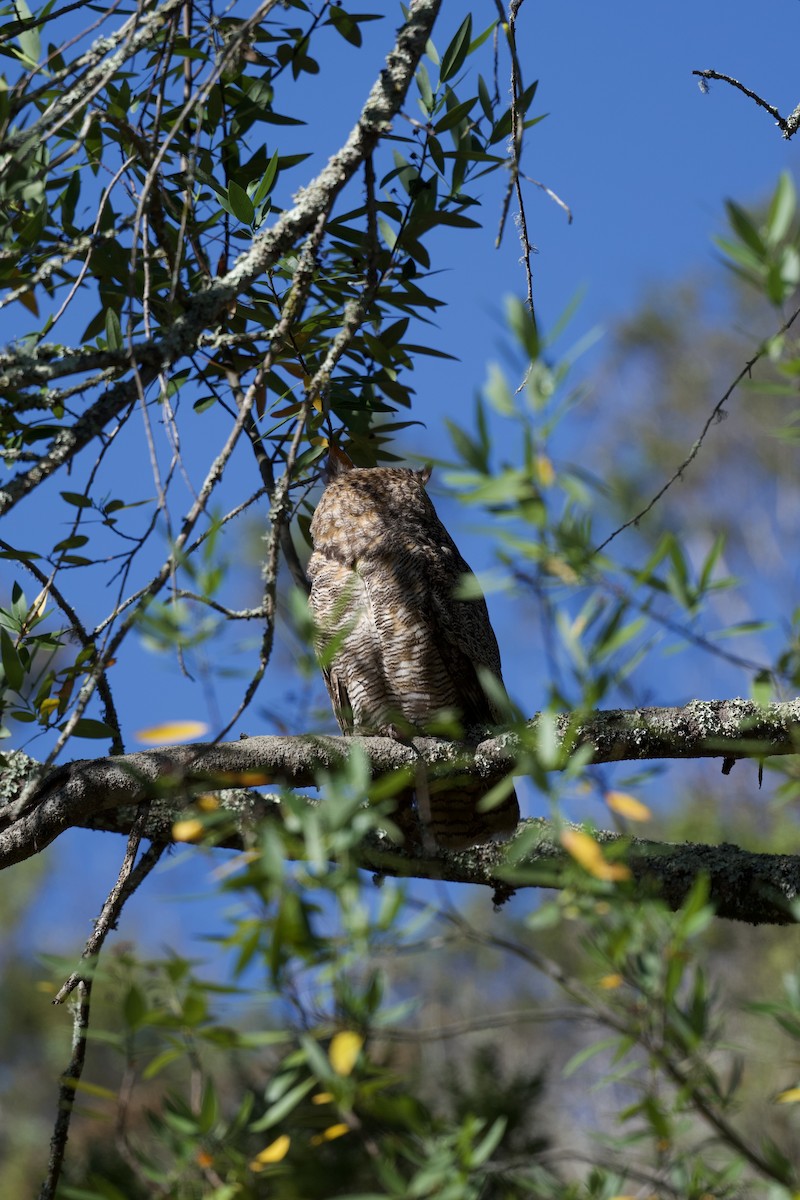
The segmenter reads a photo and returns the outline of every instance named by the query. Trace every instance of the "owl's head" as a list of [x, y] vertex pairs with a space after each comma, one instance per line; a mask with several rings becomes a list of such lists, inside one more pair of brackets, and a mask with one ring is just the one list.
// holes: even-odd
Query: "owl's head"
[[433, 469], [428, 466], [420, 470], [395, 467], [357, 468], [343, 451], [331, 447], [326, 474], [326, 487], [312, 519], [311, 532], [315, 550], [351, 562], [373, 553], [387, 553], [401, 540], [425, 540], [425, 534], [441, 526], [425, 488]]

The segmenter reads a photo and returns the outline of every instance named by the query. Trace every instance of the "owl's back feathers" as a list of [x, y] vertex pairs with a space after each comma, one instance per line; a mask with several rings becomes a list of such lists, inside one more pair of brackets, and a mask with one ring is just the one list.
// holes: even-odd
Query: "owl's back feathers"
[[[307, 570], [312, 584], [310, 603], [320, 633], [321, 649], [333, 638], [339, 638], [332, 659], [323, 669], [335, 715], [344, 733], [407, 736], [424, 733], [439, 713], [456, 714], [466, 732], [495, 723], [502, 718], [480, 681], [480, 668], [501, 681], [500, 655], [483, 597], [463, 601], [455, 596], [464, 575], [472, 575], [425, 492], [428, 473], [399, 468], [358, 469], [343, 465], [340, 460], [314, 514], [311, 527], [314, 550]], [[435, 780], [430, 795], [430, 828], [439, 843], [451, 847], [475, 843], [514, 829], [519, 817], [515, 793], [487, 813], [475, 809], [485, 789], [473, 778], [454, 791], [449, 781], [441, 792]]]

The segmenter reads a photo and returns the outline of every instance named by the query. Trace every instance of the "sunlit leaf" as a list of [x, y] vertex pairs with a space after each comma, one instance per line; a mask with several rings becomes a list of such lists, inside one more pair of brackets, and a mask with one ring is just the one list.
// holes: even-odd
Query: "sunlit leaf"
[[331, 1041], [328, 1052], [329, 1060], [335, 1072], [342, 1076], [349, 1076], [352, 1072], [364, 1042], [363, 1036], [353, 1031], [340, 1031], [335, 1034]]
[[166, 722], [140, 730], [135, 735], [139, 741], [149, 744], [170, 744], [197, 739], [207, 732], [208, 727], [206, 723], [194, 720], [177, 721]]
[[282, 1134], [255, 1156], [250, 1163], [251, 1170], [259, 1171], [265, 1166], [282, 1161], [286, 1156], [290, 1148], [291, 1140], [288, 1135]]
[[350, 1129], [348, 1125], [344, 1123], [337, 1123], [328, 1127], [321, 1133], [311, 1138], [311, 1145], [317, 1145], [342, 1137], [349, 1133]]
[[649, 808], [630, 794], [612, 790], [605, 794], [605, 802], [610, 809], [620, 815], [635, 821], [648, 821], [652, 815]]
[[631, 878], [631, 872], [624, 863], [608, 863], [600, 846], [595, 839], [585, 832], [572, 830], [563, 830], [560, 836], [561, 843], [573, 859], [589, 874], [598, 880], [607, 881], [622, 881]]
[[205, 833], [205, 827], [202, 821], [196, 818], [186, 818], [173, 823], [171, 831], [172, 836], [175, 841], [193, 843], [202, 840]]

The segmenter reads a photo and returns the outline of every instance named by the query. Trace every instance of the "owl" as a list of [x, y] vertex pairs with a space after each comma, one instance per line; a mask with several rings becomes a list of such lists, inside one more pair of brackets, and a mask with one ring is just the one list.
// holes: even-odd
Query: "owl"
[[[482, 686], [481, 673], [486, 672], [502, 687], [500, 655], [486, 606], [470, 570], [435, 511], [425, 487], [431, 468], [418, 471], [395, 467], [357, 468], [336, 448], [329, 458], [328, 482], [311, 522], [313, 550], [307, 571], [311, 582], [310, 606], [316, 624], [325, 680], [337, 721], [345, 734], [393, 736], [403, 741], [425, 733], [439, 714], [456, 715], [466, 733], [502, 720], [492, 694]], [[424, 776], [415, 794], [418, 819], [439, 846], [454, 850], [514, 831], [520, 816], [514, 790], [497, 805], [484, 812], [477, 807], [487, 788], [476, 780], [447, 777], [426, 782]], [[398, 825], [407, 830], [413, 792], [398, 797]], [[457, 597], [464, 576], [471, 577], [470, 600]]]

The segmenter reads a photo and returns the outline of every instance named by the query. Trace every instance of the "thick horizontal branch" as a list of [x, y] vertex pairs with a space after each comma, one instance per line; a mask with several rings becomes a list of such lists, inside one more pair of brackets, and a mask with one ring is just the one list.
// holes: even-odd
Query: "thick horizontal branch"
[[[69, 827], [83, 827], [128, 832], [136, 804], [149, 798], [153, 803], [147, 837], [171, 841], [173, 823], [198, 792], [218, 790], [238, 829], [227, 845], [244, 845], [256, 819], [281, 811], [278, 803], [245, 788], [280, 784], [299, 788], [315, 784], [321, 772], [334, 770], [358, 747], [375, 778], [424, 763], [432, 775], [455, 769], [482, 778], [488, 785], [511, 771], [520, 774], [540, 737], [542, 721], [552, 720], [561, 757], [548, 765], [562, 768], [577, 749], [590, 746], [592, 763], [669, 758], [723, 757], [729, 766], [736, 758], [796, 753], [800, 728], [800, 701], [761, 707], [739, 700], [692, 702], [682, 708], [600, 711], [586, 718], [537, 716], [520, 732], [490, 737], [473, 746], [420, 737], [410, 746], [386, 738], [300, 737], [258, 736], [232, 743], [188, 745], [72, 763], [51, 771], [28, 797], [22, 787], [35, 776], [36, 764], [22, 756], [9, 756], [3, 779], [5, 804], [0, 811], [0, 869], [36, 854]], [[635, 886], [655, 891], [673, 905], [680, 904], [700, 872], [709, 876], [712, 897], [721, 915], [758, 922], [788, 922], [800, 879], [800, 859], [791, 856], [752, 854], [732, 846], [675, 846], [626, 838], [625, 860], [631, 869]], [[503, 886], [559, 886], [565, 869], [575, 870], [551, 825], [537, 820], [523, 822], [514, 840], [503, 846], [483, 846], [458, 855], [407, 853], [381, 838], [363, 847], [363, 867], [385, 873]], [[620, 840], [617, 834], [600, 833], [597, 840], [611, 844]]]
[[[756, 924], [794, 924], [798, 920], [793, 909], [800, 894], [800, 856], [748, 852], [732, 844], [662, 843], [600, 830], [592, 836], [630, 869], [631, 879], [618, 885], [591, 881], [601, 895], [618, 888], [638, 897], [657, 896], [675, 911], [685, 902], [700, 876], [707, 878], [709, 899], [720, 917]], [[363, 841], [358, 850], [359, 866], [378, 875], [478, 885], [491, 888], [498, 903], [517, 890], [533, 887], [558, 889], [575, 882], [580, 870], [560, 841], [562, 832], [581, 828], [565, 821], [560, 827], [540, 817], [522, 821], [512, 840], [475, 847], [461, 852], [405, 850], [380, 833]], [[221, 793], [222, 808], [233, 818], [235, 830], [216, 843], [223, 849], [247, 849], [261, 820], [280, 819], [280, 801], [244, 790], [235, 789]], [[173, 804], [156, 801], [146, 822], [144, 835], [156, 842], [174, 842], [173, 825], [182, 812]], [[102, 812], [79, 823], [84, 828], [127, 834], [134, 815], [133, 808]]]

